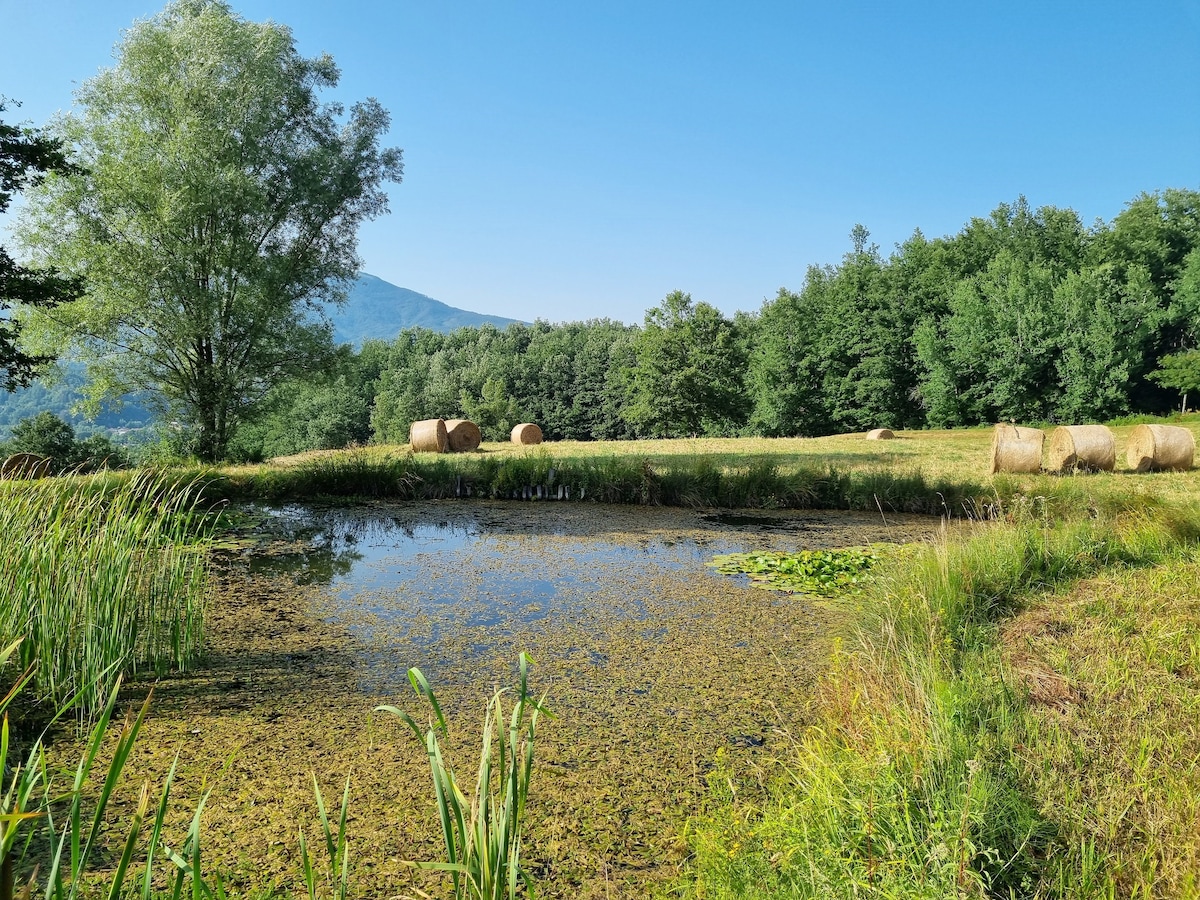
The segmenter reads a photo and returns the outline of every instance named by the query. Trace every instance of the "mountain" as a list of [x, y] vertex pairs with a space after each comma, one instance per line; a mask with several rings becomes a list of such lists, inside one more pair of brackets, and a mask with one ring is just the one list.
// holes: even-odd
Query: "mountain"
[[[418, 326], [441, 332], [449, 332], [465, 326], [477, 326], [487, 323], [503, 328], [518, 320], [480, 314], [452, 307], [419, 293], [397, 286], [364, 272], [355, 282], [343, 307], [329, 309], [336, 342], [360, 346], [365, 339], [393, 340], [402, 329]], [[70, 410], [82, 400], [83, 367], [67, 363], [62, 379], [53, 385], [39, 382], [10, 394], [0, 390], [0, 440], [4, 440], [19, 421], [43, 411], [50, 411], [72, 424], [81, 434], [119, 428], [139, 428], [150, 423], [153, 417], [146, 404], [128, 396], [121, 411], [106, 405], [96, 420], [89, 422]]]
[[335, 341], [360, 346], [365, 339], [393, 340], [404, 328], [421, 327], [440, 332], [450, 332], [462, 327], [490, 324], [502, 329], [518, 320], [476, 313], [452, 307], [417, 292], [394, 285], [370, 274], [362, 273], [349, 292], [347, 301], [341, 309], [331, 308], [328, 313], [334, 325]]
[[0, 390], [0, 440], [6, 439], [15, 425], [24, 419], [45, 411], [50, 411], [74, 427], [79, 438], [90, 434], [121, 429], [138, 429], [150, 424], [155, 418], [147, 402], [134, 395], [126, 395], [119, 410], [116, 404], [103, 404], [95, 420], [87, 420], [80, 414], [71, 411], [84, 400], [83, 388], [86, 378], [84, 367], [77, 363], [63, 363], [59, 379], [51, 383], [36, 381], [29, 386], [10, 393]]

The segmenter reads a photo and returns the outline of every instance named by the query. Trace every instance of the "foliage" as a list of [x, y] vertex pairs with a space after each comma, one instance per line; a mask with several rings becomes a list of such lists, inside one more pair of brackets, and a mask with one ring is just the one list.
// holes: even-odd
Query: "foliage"
[[438, 734], [448, 731], [445, 717], [428, 682], [418, 669], [409, 669], [409, 678], [418, 695], [429, 702], [435, 720], [423, 730], [409, 714], [389, 704], [376, 708], [401, 718], [428, 754], [446, 851], [446, 863], [421, 863], [422, 867], [450, 872], [455, 897], [462, 900], [516, 898], [519, 883], [533, 896], [532, 882], [521, 864], [523, 818], [532, 773], [536, 727], [539, 714], [547, 713], [542, 700], [533, 700], [528, 693], [529, 657], [522, 652], [519, 661], [519, 682], [505, 737], [503, 704], [504, 690], [496, 691], [488, 705], [483, 729], [479, 771], [474, 795], [468, 798], [442, 754]]
[[291, 455], [305, 451], [343, 448], [353, 444], [365, 444], [370, 438], [370, 404], [373, 392], [373, 376], [365, 360], [342, 345], [336, 352], [337, 362], [328, 373], [316, 373], [301, 379], [286, 380], [272, 387], [264, 399], [262, 415], [242, 428], [230, 444], [229, 457], [240, 461], [260, 461], [266, 458]]
[[155, 392], [162, 406], [195, 430], [197, 455], [206, 460], [223, 458], [239, 425], [255, 416], [267, 391], [283, 377], [320, 368], [330, 356], [330, 334], [319, 303], [340, 300], [358, 268], [356, 233], [360, 223], [387, 211], [383, 182], [400, 180], [400, 151], [378, 147], [389, 116], [373, 99], [352, 106], [347, 122], [339, 127], [340, 105], [319, 103], [318, 90], [336, 87], [339, 73], [331, 57], [302, 58], [287, 27], [245, 21], [219, 0], [181, 0], [128, 30], [118, 46], [116, 65], [84, 83], [77, 93], [78, 112], [59, 117], [53, 129], [85, 171], [48, 180], [30, 193], [21, 233], [29, 250], [86, 279], [86, 297], [60, 306], [54, 320], [33, 318], [48, 346], [73, 348], [88, 361], [99, 394], [118, 394], [141, 388]]
[[747, 574], [753, 586], [770, 590], [833, 596], [860, 585], [879, 558], [877, 552], [856, 548], [844, 548], [831, 550], [802, 550], [794, 553], [780, 552], [734, 553], [717, 555], [707, 564], [723, 574]]
[[461, 394], [460, 405], [466, 418], [476, 423], [480, 427], [484, 440], [499, 441], [508, 438], [513, 427], [523, 420], [516, 399], [507, 395], [503, 380], [496, 378], [485, 380], [480, 392], [481, 396], [477, 400], [466, 391]]
[[485, 427], [475, 416], [493, 420], [490, 435], [505, 441], [511, 426], [524, 418], [539, 423], [547, 440], [620, 438], [630, 434], [621, 414], [625, 398], [621, 374], [628, 363], [635, 329], [605, 320], [554, 326], [539, 321], [532, 326], [512, 325], [501, 331], [492, 326], [464, 328], [447, 335], [422, 329], [405, 330], [392, 344], [373, 342], [364, 346], [362, 356], [377, 373], [371, 421], [374, 440], [380, 443], [406, 443], [411, 422], [431, 418], [470, 418]]
[[51, 470], [56, 473], [69, 471], [80, 473], [95, 471], [105, 468], [121, 468], [129, 465], [130, 461], [125, 451], [114, 445], [110, 439], [101, 434], [94, 434], [82, 440], [77, 439], [74, 428], [50, 412], [43, 412], [18, 423], [13, 429], [11, 440], [0, 444], [0, 455], [15, 453], [32, 453], [52, 460]]
[[98, 714], [119, 674], [148, 668], [160, 672], [189, 666], [197, 656], [201, 642], [206, 566], [195, 545], [206, 533], [194, 518], [197, 485], [176, 482], [147, 471], [114, 482], [54, 479], [0, 484], [0, 626], [0, 645], [20, 639], [19, 665], [32, 668], [36, 696], [60, 705], [75, 697], [84, 714]]
[[1159, 359], [1159, 367], [1147, 377], [1161, 385], [1180, 391], [1186, 400], [1187, 393], [1200, 391], [1200, 351], [1194, 350], [1176, 354], [1169, 354]]
[[[62, 276], [52, 269], [35, 270], [19, 265], [0, 246], [0, 387], [9, 392], [30, 383], [39, 368], [50, 361], [50, 357], [27, 353], [19, 344], [20, 323], [8, 313], [16, 306], [47, 308], [79, 296], [79, 285], [76, 280]], [[6, 212], [15, 192], [38, 185], [48, 172], [66, 173], [72, 171], [59, 140], [34, 130], [0, 121], [0, 213]], [[0, 97], [0, 114], [8, 108], [4, 99]]]
[[677, 290], [668, 295], [658, 307], [647, 311], [643, 328], [634, 343], [634, 362], [627, 374], [627, 401], [622, 414], [638, 436], [663, 437], [726, 433], [739, 427], [747, 417], [741, 406], [743, 356], [734, 325], [709, 303], [693, 303], [691, 296]]

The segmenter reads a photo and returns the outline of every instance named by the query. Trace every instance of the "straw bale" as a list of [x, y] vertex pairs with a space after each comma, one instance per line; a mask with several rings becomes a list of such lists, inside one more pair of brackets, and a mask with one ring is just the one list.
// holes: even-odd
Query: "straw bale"
[[445, 420], [439, 418], [414, 422], [410, 427], [410, 444], [414, 452], [430, 452], [443, 453], [448, 451], [448, 436]]
[[1052, 433], [1047, 451], [1046, 469], [1053, 472], [1088, 471], [1112, 471], [1115, 465], [1116, 449], [1114, 434], [1104, 425], [1057, 426]]
[[873, 429], [866, 434], [866, 440], [890, 440], [895, 438], [894, 433], [888, 429], [881, 428], [877, 429]]
[[464, 419], [452, 419], [446, 421], [447, 438], [450, 452], [466, 452], [478, 449], [482, 438], [480, 429], [474, 422]]
[[1045, 436], [1039, 429], [1016, 426], [1005, 423], [995, 425], [992, 447], [992, 473], [1006, 472], [1011, 473], [1038, 473], [1041, 468], [1042, 449]]
[[1195, 449], [1195, 438], [1189, 429], [1177, 426], [1142, 424], [1135, 427], [1129, 438], [1126, 455], [1127, 463], [1130, 468], [1140, 472], [1172, 470], [1183, 471], [1192, 468]]
[[9, 456], [0, 466], [0, 479], [39, 479], [48, 476], [52, 462], [50, 458], [32, 453], [19, 453]]
[[538, 425], [531, 423], [523, 423], [517, 425], [512, 429], [511, 436], [512, 442], [517, 444], [528, 445], [540, 444], [543, 439], [542, 431]]

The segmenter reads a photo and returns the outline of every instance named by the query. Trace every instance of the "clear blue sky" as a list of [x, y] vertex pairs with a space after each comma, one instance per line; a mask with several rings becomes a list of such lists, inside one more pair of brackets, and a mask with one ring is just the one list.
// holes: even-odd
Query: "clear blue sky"
[[[392, 114], [391, 144], [405, 149], [406, 179], [391, 191], [391, 214], [365, 227], [359, 244], [366, 271], [458, 307], [523, 319], [570, 320], [605, 316], [636, 323], [671, 290], [682, 289], [727, 311], [756, 309], [781, 286], [798, 289], [810, 264], [836, 263], [849, 248], [853, 224], [863, 223], [886, 254], [918, 227], [929, 237], [957, 232], [966, 221], [1024, 193], [1032, 204], [1075, 208], [1085, 221], [1113, 218], [1137, 193], [1171, 187], [1200, 189], [1200, 1], [1094, 2], [747, 2], [389, 0], [240, 0], [233, 7], [250, 20], [272, 19], [292, 27], [302, 54], [331, 53], [342, 68], [342, 82], [330, 100], [376, 96]], [[129, 24], [162, 8], [155, 0], [0, 0], [0, 94], [25, 102], [4, 116], [40, 123], [71, 104], [74, 86], [112, 62], [112, 47]]]

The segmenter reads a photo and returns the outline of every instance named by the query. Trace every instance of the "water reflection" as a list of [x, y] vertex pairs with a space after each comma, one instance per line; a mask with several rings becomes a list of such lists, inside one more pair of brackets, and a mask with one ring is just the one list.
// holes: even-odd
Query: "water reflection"
[[477, 656], [491, 652], [515, 632], [597, 635], [618, 621], [634, 625], [643, 641], [659, 642], [669, 635], [664, 622], [674, 616], [704, 616], [705, 603], [738, 603], [739, 582], [711, 571], [703, 565], [717, 553], [847, 546], [883, 540], [905, 541], [930, 529], [928, 518], [903, 522], [846, 514], [780, 513], [717, 515], [674, 509], [654, 509], [575, 504], [428, 503], [390, 506], [318, 508], [298, 505], [258, 509], [254, 550], [245, 556], [248, 567], [312, 587], [314, 612], [346, 629], [357, 640], [364, 671], [387, 672], [389, 682], [409, 664], [451, 654]]

